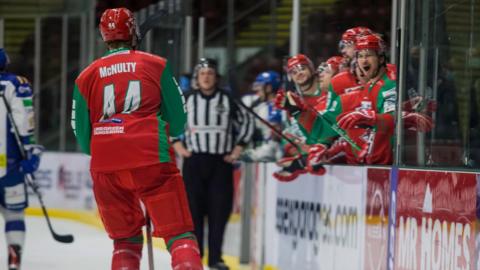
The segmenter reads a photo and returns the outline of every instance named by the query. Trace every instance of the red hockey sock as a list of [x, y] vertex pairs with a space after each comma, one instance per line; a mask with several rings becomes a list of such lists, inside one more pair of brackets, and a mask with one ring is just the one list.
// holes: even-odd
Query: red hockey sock
[[114, 240], [114, 248], [112, 260], [112, 270], [140, 270], [140, 262], [142, 254], [143, 240], [143, 236], [140, 235], [135, 237], [124, 239]]
[[172, 259], [171, 265], [173, 270], [202, 270], [203, 266], [201, 261], [200, 252], [196, 239], [192, 233], [186, 233], [173, 237], [166, 237], [165, 242], [167, 243], [167, 247], [171, 255]]

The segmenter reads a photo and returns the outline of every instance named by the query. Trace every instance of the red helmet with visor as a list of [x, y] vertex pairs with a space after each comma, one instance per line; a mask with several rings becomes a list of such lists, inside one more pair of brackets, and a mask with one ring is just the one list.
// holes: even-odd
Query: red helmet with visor
[[289, 58], [287, 64], [287, 72], [291, 72], [295, 67], [300, 66], [307, 66], [313, 73], [314, 69], [313, 63], [306, 55], [302, 54], [298, 54], [294, 56]]
[[381, 37], [377, 35], [371, 34], [367, 35], [358, 37], [355, 43], [355, 49], [357, 52], [363, 50], [371, 50], [375, 51], [379, 54], [384, 54], [386, 49], [386, 47], [385, 43]]
[[355, 43], [356, 39], [360, 36], [371, 34], [373, 33], [373, 31], [366, 27], [358, 26], [360, 27], [357, 27], [351, 28], [345, 31], [342, 35], [342, 37], [339, 43], [339, 50], [342, 51], [342, 50], [345, 46], [352, 45]]
[[334, 57], [330, 57], [327, 61], [321, 63], [317, 68], [317, 73], [319, 74], [328, 69], [332, 71], [335, 74], [339, 72], [340, 66], [343, 62], [343, 57], [339, 56], [332, 56]]

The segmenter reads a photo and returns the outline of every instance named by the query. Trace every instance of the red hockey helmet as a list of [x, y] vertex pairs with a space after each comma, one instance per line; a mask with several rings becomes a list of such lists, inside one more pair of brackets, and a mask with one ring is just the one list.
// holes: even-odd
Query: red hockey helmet
[[313, 73], [314, 69], [313, 63], [306, 55], [302, 54], [298, 54], [294, 56], [289, 58], [287, 64], [287, 72], [291, 72], [296, 66], [307, 66]]
[[357, 52], [363, 50], [369, 49], [375, 51], [379, 54], [384, 54], [386, 49], [386, 47], [385, 43], [381, 37], [377, 35], [373, 34], [372, 34], [367, 35], [358, 37], [355, 43], [355, 49]]
[[359, 26], [359, 27], [350, 28], [343, 33], [342, 36], [341, 42], [346, 43], [350, 42], [351, 43], [355, 42], [355, 39], [360, 36], [371, 34], [373, 33], [373, 31], [366, 27]]
[[102, 15], [99, 26], [102, 38], [105, 42], [118, 40], [121, 41], [128, 41], [137, 36], [136, 30], [137, 32], [136, 24], [134, 16], [132, 12], [126, 8], [116, 8], [105, 10]]
[[327, 59], [326, 63], [331, 70], [336, 73], [337, 71], [338, 73], [339, 68], [343, 61], [343, 57], [339, 56], [334, 56]]
[[317, 68], [317, 73], [319, 74], [327, 69], [331, 70], [335, 75], [339, 70], [340, 66], [341, 65], [343, 61], [343, 57], [339, 56], [332, 56], [334, 57], [330, 57], [327, 61], [321, 63]]

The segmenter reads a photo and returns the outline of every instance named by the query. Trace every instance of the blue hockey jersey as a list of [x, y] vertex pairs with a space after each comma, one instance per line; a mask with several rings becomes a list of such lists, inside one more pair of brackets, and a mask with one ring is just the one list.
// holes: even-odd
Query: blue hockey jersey
[[20, 162], [22, 159], [18, 145], [16, 141], [12, 124], [8, 118], [5, 102], [7, 102], [11, 109], [13, 118], [16, 125], [22, 141], [26, 146], [34, 143], [34, 139], [33, 135], [35, 123], [32, 98], [33, 94], [31, 86], [26, 78], [9, 73], [4, 72], [0, 72], [0, 90], [3, 94], [4, 98], [0, 98], [0, 177], [4, 176], [9, 172], [13, 170], [19, 170]]

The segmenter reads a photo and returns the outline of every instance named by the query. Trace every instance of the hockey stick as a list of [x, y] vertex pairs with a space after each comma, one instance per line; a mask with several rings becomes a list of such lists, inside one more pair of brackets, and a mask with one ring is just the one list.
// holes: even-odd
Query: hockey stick
[[167, 15], [167, 11], [165, 10], [158, 10], [153, 14], [146, 18], [145, 21], [140, 24], [137, 39], [137, 45], [141, 45], [140, 44], [143, 40], [146, 34], [157, 25], [159, 20], [163, 17]]
[[[160, 10], [145, 19], [139, 27], [139, 31], [137, 38], [137, 46], [141, 44], [146, 34], [157, 25], [159, 20], [168, 13], [164, 10]], [[146, 227], [147, 249], [149, 270], [154, 270], [153, 246], [152, 236], [151, 221], [150, 216], [146, 210], [145, 217], [146, 223]]]
[[[300, 156], [302, 156], [303, 151], [299, 144], [290, 139], [275, 127], [256, 113], [253, 109], [244, 104], [241, 99], [231, 96], [234, 101], [257, 119], [263, 124], [265, 125], [272, 131], [279, 136], [284, 139], [290, 144], [296, 148]], [[233, 72], [235, 68], [229, 68], [228, 73], [230, 78], [234, 78], [235, 76]], [[301, 166], [305, 168], [306, 165], [302, 158], [299, 158], [298, 160]], [[235, 87], [235, 85], [231, 82], [234, 80], [230, 79], [230, 87], [234, 93], [238, 91], [234, 91]]]
[[[272, 131], [279, 136], [284, 139], [290, 144], [296, 148], [299, 152], [299, 154], [303, 152], [302, 148], [300, 147], [298, 143], [294, 142], [291, 138], [289, 138], [275, 127], [256, 113], [253, 109], [244, 104], [243, 101], [238, 98], [232, 96], [234, 102], [241, 106], [243, 108], [257, 119], [263, 124], [265, 125]], [[230, 68], [228, 71], [230, 78], [234, 78], [233, 68]], [[234, 80], [230, 80], [230, 87], [235, 93], [234, 88], [235, 88], [233, 83], [231, 82]]]
[[[299, 87], [296, 83], [295, 86], [295, 90], [299, 95], [302, 101], [307, 108], [309, 110], [313, 112], [318, 116], [324, 120], [331, 128], [336, 133], [354, 148], [358, 151], [362, 151], [361, 147], [356, 144], [348, 135], [344, 130], [339, 127], [337, 123], [333, 123], [323, 116], [323, 114], [315, 109], [315, 108], [306, 102], [303, 97], [303, 94], [299, 88]], [[288, 91], [287, 93], [287, 97], [292, 105], [296, 105], [292, 98], [288, 96]]]
[[[29, 173], [25, 174], [26, 181], [38, 198], [42, 211], [46, 219], [48, 227], [54, 239], [59, 242], [64, 243], [73, 243], [74, 239], [73, 235], [69, 234], [65, 235], [60, 235], [54, 231], [47, 211], [45, 205], [43, 201], [42, 194], [40, 193], [38, 185], [34, 182], [35, 178], [33, 174]], [[5, 89], [0, 90], [0, 94], [3, 101], [5, 105], [7, 112], [7, 116], [10, 121], [12, 125], [16, 142], [19, 148], [22, 159], [26, 159], [26, 154], [24, 146], [20, 138], [18, 127], [15, 122], [13, 117], [11, 108], [5, 97], [4, 93]]]
[[246, 105], [240, 100], [236, 98], [233, 98], [234, 101], [257, 119], [263, 124], [265, 125], [272, 131], [276, 134], [284, 139], [290, 144], [294, 146], [299, 152], [303, 152], [300, 146], [295, 142], [291, 139], [285, 135], [270, 123], [257, 114], [254, 110]]
[[147, 242], [148, 260], [149, 266], [149, 270], [154, 270], [153, 251], [152, 237], [151, 224], [151, 220], [149, 215], [147, 211], [146, 212], [145, 216], [146, 224], [146, 230]]
[[[322, 113], [318, 111], [304, 100], [303, 94], [298, 84], [293, 82], [292, 83], [293, 79], [289, 75], [286, 68], [288, 61], [289, 57], [284, 57], [283, 60], [282, 85], [283, 84], [286, 91], [289, 102], [293, 102], [292, 105], [296, 105], [288, 94], [293, 89], [287, 89], [287, 87], [290, 83], [293, 84], [293, 88], [295, 92], [297, 92], [299, 96], [302, 101], [306, 106], [308, 110], [310, 110], [325, 121], [331, 128], [335, 132], [354, 148], [358, 151], [361, 151], [361, 147], [360, 147], [348, 136], [344, 130], [339, 127], [337, 123], [333, 123], [324, 117]], [[314, 73], [312, 76], [316, 76]]]

